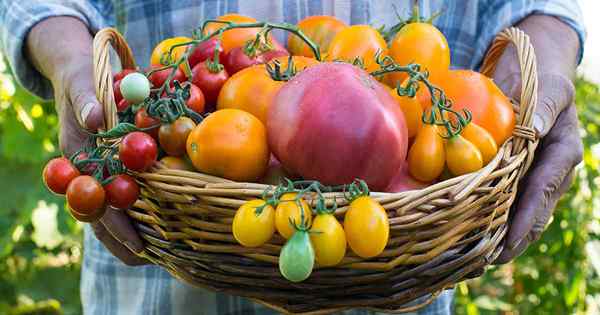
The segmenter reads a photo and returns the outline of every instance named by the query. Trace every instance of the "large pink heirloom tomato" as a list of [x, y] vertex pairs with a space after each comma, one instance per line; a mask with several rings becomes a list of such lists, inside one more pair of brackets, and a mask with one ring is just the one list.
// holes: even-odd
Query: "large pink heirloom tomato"
[[381, 191], [386, 188], [403, 164], [407, 153], [407, 131], [404, 116], [387, 89], [363, 70], [347, 63], [323, 63], [309, 68], [299, 73], [282, 87], [274, 99], [269, 109], [267, 123], [269, 144], [274, 154], [286, 169], [307, 179], [316, 179], [327, 185], [333, 185], [349, 183], [358, 178], [366, 181], [370, 188]]

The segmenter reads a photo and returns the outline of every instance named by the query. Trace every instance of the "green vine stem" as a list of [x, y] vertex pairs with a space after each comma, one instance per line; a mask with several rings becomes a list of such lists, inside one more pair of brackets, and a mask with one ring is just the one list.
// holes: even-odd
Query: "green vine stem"
[[[93, 169], [92, 176], [98, 180], [103, 186], [109, 183], [114, 179], [113, 175], [125, 173], [127, 170], [121, 161], [116, 158], [118, 147], [115, 143], [112, 145], [100, 145], [94, 148], [83, 149], [78, 151], [71, 155], [69, 159], [78, 170], [82, 172], [86, 170]], [[87, 156], [82, 159], [81, 153], [85, 153]], [[110, 174], [105, 179], [105, 173]]]

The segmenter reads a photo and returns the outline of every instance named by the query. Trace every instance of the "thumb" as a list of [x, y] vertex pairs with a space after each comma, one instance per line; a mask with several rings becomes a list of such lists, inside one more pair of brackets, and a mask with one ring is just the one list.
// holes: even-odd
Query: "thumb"
[[554, 74], [543, 74], [539, 76], [538, 100], [533, 119], [533, 126], [540, 137], [546, 136], [556, 121], [560, 113], [568, 106], [573, 103], [575, 89], [573, 84], [570, 79], [562, 75]]
[[95, 95], [95, 91], [91, 77], [92, 76], [88, 76], [80, 79], [75, 79], [71, 83], [71, 87], [69, 90], [69, 97], [77, 120], [81, 126], [89, 131], [96, 131], [99, 129], [104, 127], [104, 113], [102, 105], [98, 101]]

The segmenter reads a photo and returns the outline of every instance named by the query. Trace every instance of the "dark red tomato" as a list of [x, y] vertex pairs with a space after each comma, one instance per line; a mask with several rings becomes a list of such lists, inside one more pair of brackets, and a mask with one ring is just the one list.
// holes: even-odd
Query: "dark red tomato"
[[117, 104], [119, 104], [123, 98], [122, 93], [120, 89], [121, 82], [120, 80], [113, 82], [113, 92], [116, 105]]
[[142, 172], [148, 170], [156, 161], [158, 154], [158, 150], [156, 142], [151, 136], [146, 133], [137, 131], [127, 134], [122, 140], [119, 147], [119, 158], [128, 169]]
[[182, 116], [170, 124], [163, 124], [159, 130], [159, 142], [161, 147], [168, 155], [177, 157], [182, 156], [186, 153], [186, 142], [189, 135], [196, 125], [190, 118]]
[[160, 125], [160, 121], [156, 118], [149, 116], [144, 108], [140, 108], [135, 116], [135, 124], [137, 128], [148, 128], [153, 126], [157, 127], [144, 131], [153, 137], [154, 139], [158, 139], [158, 132]]
[[126, 110], [130, 105], [125, 99], [122, 99], [117, 105], [117, 110], [118, 112], [122, 112]]
[[[198, 64], [208, 59], [214, 60], [215, 50], [217, 48], [218, 38], [212, 38], [208, 40], [199, 44], [194, 50], [189, 57], [188, 62], [189, 60], [190, 67], [194, 67]], [[224, 49], [223, 49], [222, 45], [218, 45], [218, 55], [219, 61], [223, 61], [225, 57]]]
[[262, 60], [262, 56], [258, 54], [252, 57], [247, 55], [244, 51], [244, 47], [237, 47], [229, 51], [226, 56], [223, 63], [229, 74], [232, 75], [241, 70], [249, 67], [253, 65], [264, 63]]
[[210, 70], [206, 62], [201, 62], [195, 66], [192, 70], [192, 83], [198, 87], [203, 93], [206, 103], [211, 104], [216, 103], [219, 93], [222, 87], [229, 77], [227, 70], [223, 69], [215, 73]]
[[276, 58], [285, 56], [289, 56], [289, 54], [287, 51], [283, 50], [271, 50], [266, 52], [261, 55], [262, 59], [262, 63], [266, 63]]
[[132, 177], [128, 175], [124, 174], [115, 175], [115, 176], [104, 188], [106, 192], [107, 204], [115, 208], [120, 209], [127, 209], [131, 207], [139, 197], [140, 190], [138, 185]]
[[135, 70], [133, 69], [124, 69], [114, 75], [113, 78], [113, 82], [119, 81], [121, 80], [128, 74], [135, 72]]
[[43, 171], [43, 179], [46, 186], [49, 190], [57, 194], [65, 194], [66, 191], [69, 184], [72, 180], [80, 175], [79, 171], [67, 158], [62, 157], [58, 158], [55, 158], [49, 161], [46, 165]]
[[[154, 88], [158, 88], [162, 86], [173, 70], [169, 68], [152, 73], [148, 78]], [[187, 81], [186, 77], [183, 71], [178, 67], [174, 76], [169, 85], [172, 86], [174, 81], [177, 81], [181, 83]]]
[[95, 214], [99, 211], [103, 210], [105, 202], [105, 191], [101, 184], [92, 176], [85, 175], [81, 175], [72, 180], [67, 189], [66, 196], [69, 207], [72, 211], [85, 216], [90, 216]]

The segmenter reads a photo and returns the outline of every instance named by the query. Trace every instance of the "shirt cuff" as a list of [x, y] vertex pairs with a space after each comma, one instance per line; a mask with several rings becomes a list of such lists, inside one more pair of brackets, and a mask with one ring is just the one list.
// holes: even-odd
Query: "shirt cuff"
[[28, 33], [36, 24], [49, 17], [62, 16], [68, 16], [77, 18], [86, 24], [91, 33], [95, 33], [106, 24], [104, 19], [98, 10], [87, 1], [61, 1], [60, 4], [49, 1], [19, 1], [6, 2], [0, 16], [0, 39], [4, 53], [18, 82], [30, 92], [44, 99], [52, 99], [53, 93], [51, 82], [35, 69], [25, 55], [25, 44]]

